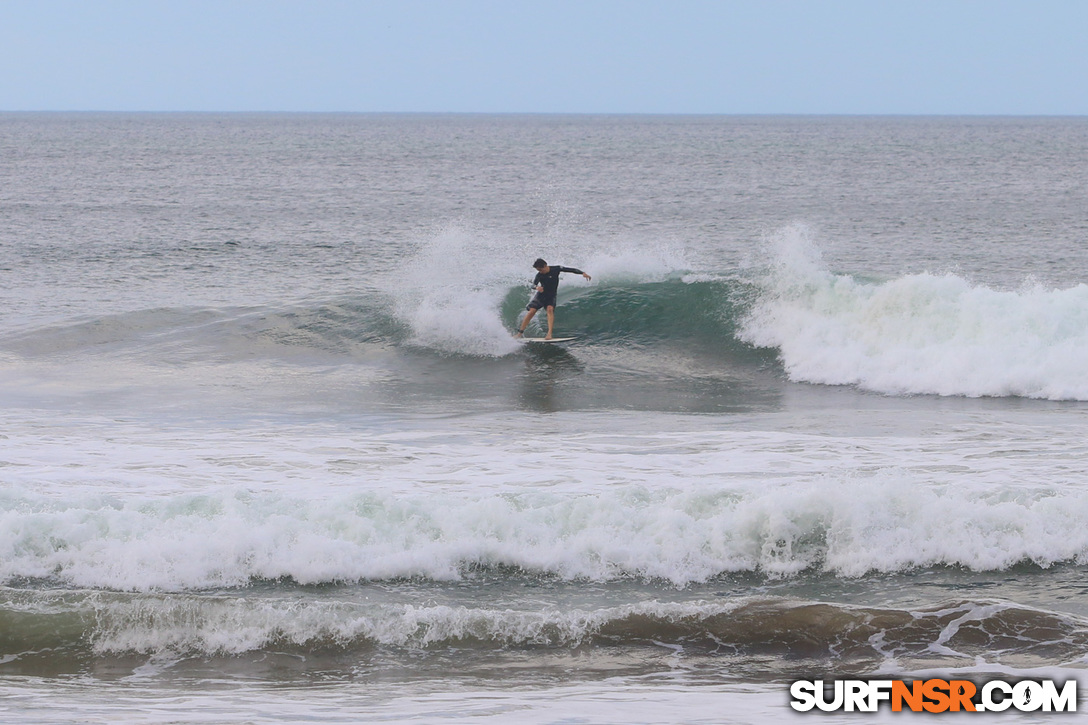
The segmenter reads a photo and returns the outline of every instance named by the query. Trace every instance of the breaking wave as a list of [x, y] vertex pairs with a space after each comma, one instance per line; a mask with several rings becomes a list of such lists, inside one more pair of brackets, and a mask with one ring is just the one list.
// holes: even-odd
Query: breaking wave
[[590, 581], [647, 580], [681, 586], [739, 572], [787, 578], [810, 570], [848, 577], [937, 566], [959, 566], [978, 571], [1007, 569], [1023, 562], [1046, 567], [1061, 562], [1088, 562], [1088, 493], [1054, 487], [971, 486], [944, 487], [889, 476], [847, 481], [676, 488], [627, 484], [585, 495], [556, 492], [480, 493], [364, 493], [315, 499], [239, 490], [142, 498], [86, 496], [64, 500], [7, 489], [0, 500], [0, 582], [43, 580], [71, 586], [133, 591], [181, 591], [215, 587], [243, 587], [254, 581], [288, 579], [303, 585], [415, 578], [454, 582], [475, 568], [509, 567], [538, 576]]
[[90, 650], [96, 655], [234, 656], [262, 652], [368, 651], [376, 647], [486, 650], [514, 648], [681, 648], [688, 654], [732, 655], [834, 661], [838, 667], [896, 668], [988, 662], [1024, 667], [1047, 663], [1080, 661], [1088, 651], [1088, 622], [1075, 616], [1030, 608], [995, 600], [954, 600], [914, 610], [754, 597], [733, 600], [672, 602], [653, 600], [602, 608], [478, 608], [461, 605], [370, 604], [357, 601], [306, 601], [260, 597], [124, 595], [101, 592], [56, 594], [0, 591], [0, 620], [6, 633], [4, 650], [9, 662], [45, 650]]
[[971, 396], [1017, 396], [1057, 400], [1088, 400], [1088, 284], [1055, 290], [1031, 285], [1015, 291], [991, 289], [953, 274], [911, 274], [884, 281], [867, 281], [828, 271], [802, 228], [782, 230], [773, 241], [773, 264], [758, 280], [759, 291], [754, 304], [741, 320], [739, 338], [747, 343], [776, 349], [791, 381], [856, 386], [887, 394], [929, 394]]

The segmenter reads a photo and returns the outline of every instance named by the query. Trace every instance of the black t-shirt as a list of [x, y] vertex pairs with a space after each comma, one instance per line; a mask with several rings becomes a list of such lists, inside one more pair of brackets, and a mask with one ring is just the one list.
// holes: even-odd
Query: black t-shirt
[[532, 285], [534, 289], [539, 285], [543, 285], [543, 295], [554, 298], [556, 296], [559, 282], [559, 276], [561, 272], [584, 274], [581, 270], [574, 268], [564, 267], [557, 265], [550, 265], [548, 273], [538, 272], [534, 278]]

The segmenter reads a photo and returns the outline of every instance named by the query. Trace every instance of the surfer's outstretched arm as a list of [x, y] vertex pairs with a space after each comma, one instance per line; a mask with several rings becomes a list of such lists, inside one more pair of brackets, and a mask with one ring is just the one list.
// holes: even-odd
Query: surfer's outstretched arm
[[559, 266], [558, 269], [562, 272], [577, 274], [580, 274], [588, 281], [592, 279], [590, 275], [586, 273], [579, 269], [575, 268]]

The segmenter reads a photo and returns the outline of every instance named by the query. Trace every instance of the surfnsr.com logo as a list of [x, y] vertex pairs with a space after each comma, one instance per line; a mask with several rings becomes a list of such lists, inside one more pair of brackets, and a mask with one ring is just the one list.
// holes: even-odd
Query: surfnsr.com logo
[[1060, 686], [1052, 680], [1008, 682], [1000, 680], [987, 681], [980, 686], [969, 680], [928, 679], [908, 681], [892, 680], [836, 680], [832, 682], [801, 680], [792, 683], [790, 705], [795, 711], [806, 712], [816, 709], [823, 711], [875, 712], [886, 702], [895, 713], [904, 710], [935, 713], [950, 712], [999, 712], [1011, 709], [1023, 712], [1077, 712], [1077, 680], [1071, 679]]

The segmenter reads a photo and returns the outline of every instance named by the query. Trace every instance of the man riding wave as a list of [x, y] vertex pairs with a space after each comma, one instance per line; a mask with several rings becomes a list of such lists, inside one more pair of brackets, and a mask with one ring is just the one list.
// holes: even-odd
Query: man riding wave
[[592, 280], [591, 276], [579, 269], [554, 265], [548, 265], [544, 259], [538, 258], [532, 265], [538, 271], [531, 284], [536, 291], [526, 308], [527, 312], [515, 337], [521, 337], [524, 331], [537, 312], [542, 308], [546, 310], [548, 325], [547, 336], [543, 339], [552, 340], [554, 323], [554, 313], [559, 282], [559, 275], [563, 272], [581, 274], [587, 280]]

